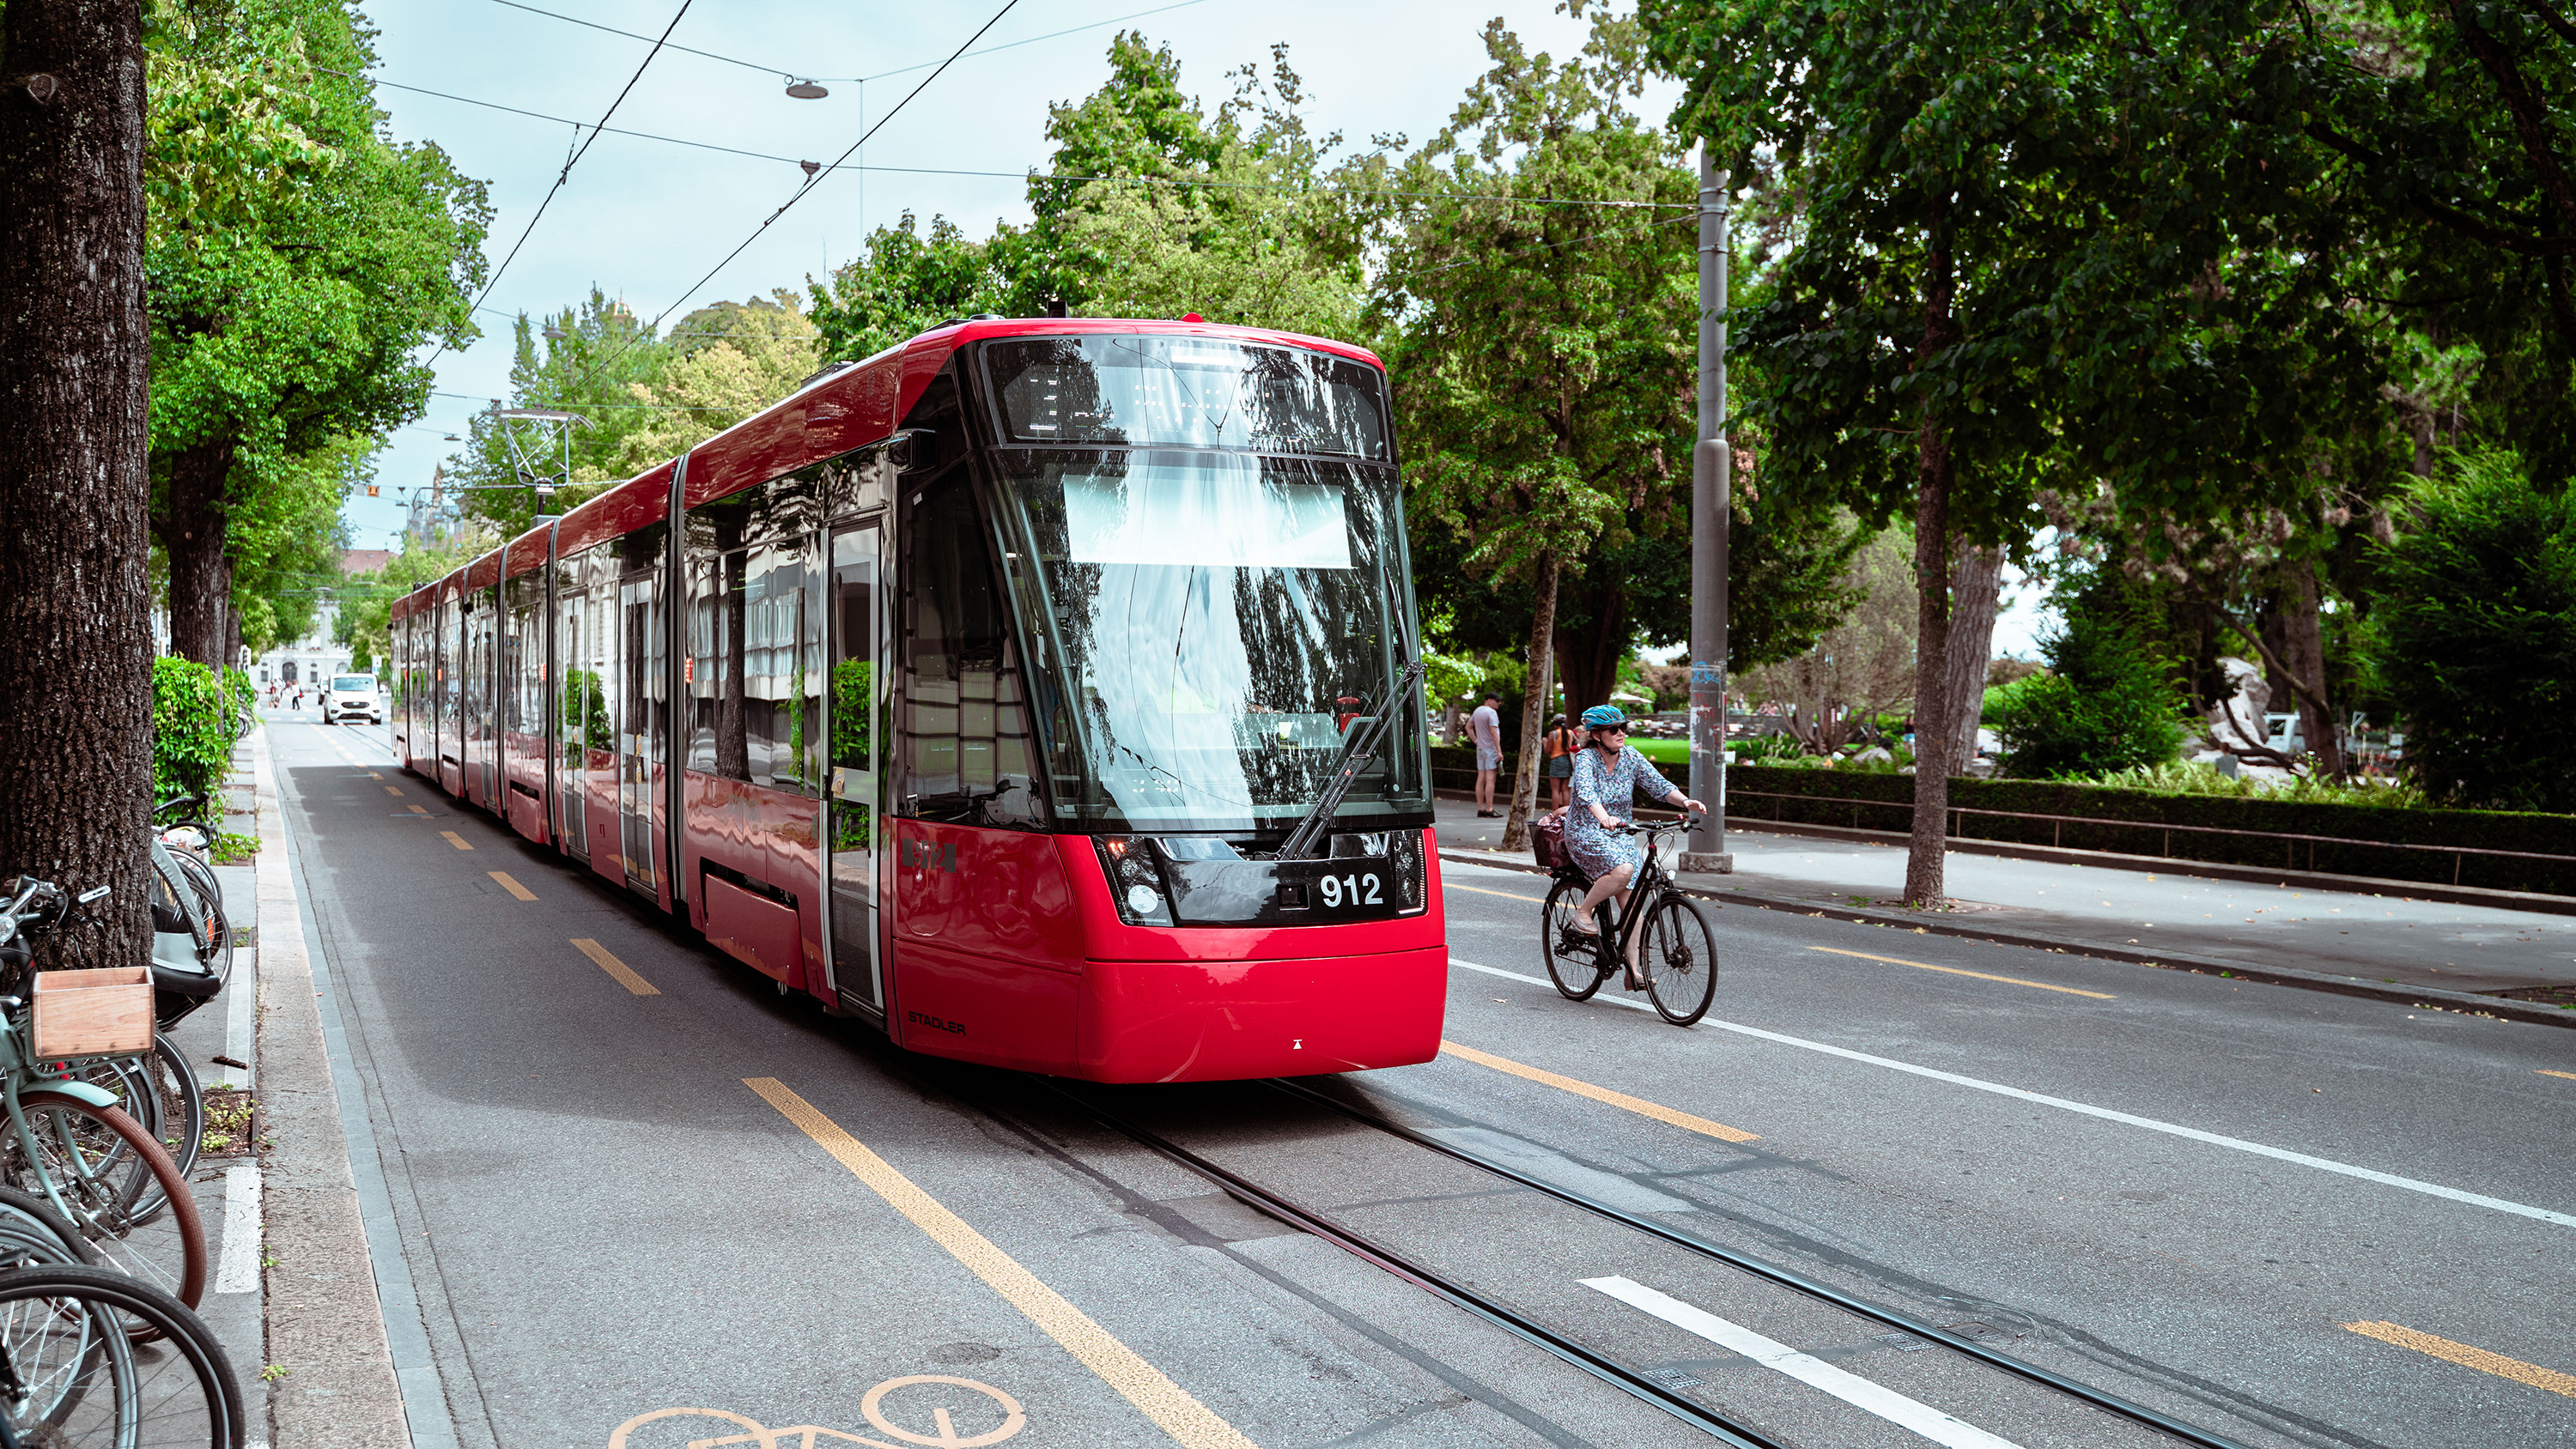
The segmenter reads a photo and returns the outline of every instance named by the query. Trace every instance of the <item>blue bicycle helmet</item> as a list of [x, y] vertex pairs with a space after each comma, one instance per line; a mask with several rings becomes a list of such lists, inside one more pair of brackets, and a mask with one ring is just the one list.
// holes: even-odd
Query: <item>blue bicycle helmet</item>
[[1587, 709], [1581, 716], [1581, 725], [1587, 729], [1597, 729], [1625, 724], [1628, 720], [1623, 711], [1615, 706], [1606, 704]]

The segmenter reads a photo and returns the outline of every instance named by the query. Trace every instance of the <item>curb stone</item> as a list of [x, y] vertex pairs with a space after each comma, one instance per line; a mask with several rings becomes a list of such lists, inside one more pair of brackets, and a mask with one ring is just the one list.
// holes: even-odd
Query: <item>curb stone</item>
[[261, 1071], [260, 1103], [271, 1148], [262, 1161], [267, 1359], [288, 1372], [268, 1389], [271, 1449], [350, 1445], [405, 1446], [411, 1439], [387, 1340], [333, 1075], [323, 1036], [315, 987], [266, 735], [259, 732], [250, 745], [258, 797], [258, 1061]]
[[[1916, 913], [1839, 906], [1710, 884], [1721, 877], [1683, 873], [1675, 877], [1688, 894], [1720, 902], [1849, 922], [2093, 957], [2198, 974], [2215, 975], [2532, 1024], [2576, 1029], [2576, 1013], [2514, 1000], [2432, 988], [2400, 986], [2319, 972], [2257, 965], [2183, 952], [2152, 952], [2065, 936], [2037, 936], [1989, 926], [1967, 926]], [[1443, 847], [1438, 851], [1441, 860], [1544, 876], [1547, 871], [1522, 857]]]

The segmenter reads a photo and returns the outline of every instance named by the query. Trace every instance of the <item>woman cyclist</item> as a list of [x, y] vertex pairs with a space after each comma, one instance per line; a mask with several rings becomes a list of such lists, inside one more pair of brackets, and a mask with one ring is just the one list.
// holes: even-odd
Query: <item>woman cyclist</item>
[[[1603, 705], [1586, 710], [1580, 718], [1589, 739], [1576, 753], [1572, 774], [1573, 807], [1566, 816], [1565, 845], [1569, 857], [1593, 883], [1571, 920], [1576, 932], [1596, 936], [1600, 929], [1593, 913], [1599, 902], [1616, 892], [1624, 912], [1630, 898], [1626, 888], [1643, 862], [1640, 844], [1617, 828], [1634, 822], [1634, 795], [1641, 788], [1685, 811], [1700, 811], [1705, 807], [1665, 781], [1643, 754], [1627, 744], [1628, 725], [1624, 713], [1615, 706]], [[1642, 932], [1630, 939], [1626, 963], [1628, 990], [1639, 989], [1636, 954], [1642, 942]]]

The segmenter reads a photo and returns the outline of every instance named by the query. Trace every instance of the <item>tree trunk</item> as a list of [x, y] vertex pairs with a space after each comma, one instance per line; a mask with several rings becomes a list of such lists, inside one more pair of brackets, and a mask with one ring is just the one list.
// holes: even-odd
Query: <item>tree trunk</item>
[[2308, 750], [2315, 758], [2318, 775], [2339, 780], [2345, 771], [2336, 719], [2327, 689], [2318, 583], [2313, 565], [2293, 564], [2284, 569], [2275, 612], [2281, 627], [2281, 661], [2293, 684], [2293, 695]]
[[74, 891], [107, 885], [114, 894], [88, 909], [102, 927], [59, 933], [39, 959], [51, 966], [115, 966], [148, 959], [151, 940], [144, 879], [151, 782], [151, 669], [144, 280], [144, 65], [137, 0], [10, 0], [0, 21], [0, 343], [0, 434], [10, 454], [0, 477], [0, 751], [19, 787], [0, 792], [0, 871], [32, 873]]
[[1528, 823], [1535, 797], [1545, 728], [1546, 684], [1552, 669], [1554, 624], [1562, 561], [1551, 550], [1539, 556], [1527, 677], [1531, 685], [1525, 692], [1523, 721], [1502, 848], [1508, 853], [1526, 848]]
[[227, 544], [226, 487], [234, 456], [234, 444], [226, 442], [201, 444], [168, 455], [163, 509], [155, 525], [168, 559], [171, 653], [218, 667], [224, 662], [224, 611], [229, 602]]
[[1578, 718], [1584, 709], [1608, 702], [1618, 683], [1618, 670], [1631, 640], [1630, 616], [1624, 591], [1614, 586], [1603, 590], [1591, 609], [1589, 626], [1579, 631], [1557, 631], [1556, 644], [1557, 674], [1563, 685], [1568, 718]]
[[1944, 675], [1950, 774], [1963, 774], [1974, 759], [1977, 732], [1998, 607], [2003, 560], [2001, 549], [1960, 542], [1954, 550], [1950, 588], [1952, 606]]
[[[1912, 908], [1934, 908], [1945, 902], [1947, 787], [1951, 766], [1946, 724], [1949, 718], [1946, 682], [1950, 614], [1947, 506], [1954, 475], [1950, 429], [1928, 401], [1918, 429], [1918, 478], [1915, 556], [1918, 594], [1914, 805], [1904, 895]], [[1960, 337], [1952, 310], [1954, 284], [1947, 232], [1947, 194], [1934, 200], [1928, 220], [1924, 332], [1914, 364], [1918, 372]]]

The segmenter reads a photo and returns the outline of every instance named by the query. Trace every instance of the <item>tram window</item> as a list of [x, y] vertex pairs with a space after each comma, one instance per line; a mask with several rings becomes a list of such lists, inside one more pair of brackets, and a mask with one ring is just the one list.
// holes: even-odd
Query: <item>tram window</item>
[[814, 478], [789, 476], [692, 510], [687, 530], [689, 769], [811, 795], [819, 778], [823, 621], [811, 554], [819, 546], [817, 486]]
[[1355, 361], [1300, 349], [1246, 345], [1221, 339], [1104, 334], [991, 342], [982, 348], [1007, 437], [1011, 442], [1042, 445], [1173, 446], [1352, 456], [1375, 461], [1388, 460], [1387, 437], [1377, 371]]
[[897, 578], [901, 590], [900, 693], [897, 802], [899, 813], [927, 819], [1023, 828], [1043, 828], [1047, 811], [1034, 789], [1032, 735], [1019, 664], [990, 552], [962, 468], [927, 486], [904, 515]]
[[505, 683], [504, 730], [524, 734], [541, 732], [544, 719], [545, 625], [544, 616], [545, 576], [535, 570], [504, 582], [504, 607], [508, 617], [505, 627], [501, 676]]
[[569, 556], [556, 565], [557, 628], [554, 641], [555, 663], [560, 679], [558, 738], [566, 748], [562, 759], [576, 769], [587, 763], [584, 751], [609, 751], [615, 748], [610, 717], [607, 682], [614, 661], [609, 657], [607, 612], [598, 599], [614, 600], [613, 574], [603, 566], [604, 551], [596, 548]]
[[612, 703], [621, 736], [619, 752], [658, 765], [668, 737], [669, 720], [664, 675], [666, 656], [662, 570], [667, 524], [655, 523], [620, 537], [614, 544], [621, 658], [618, 664], [618, 703]]

